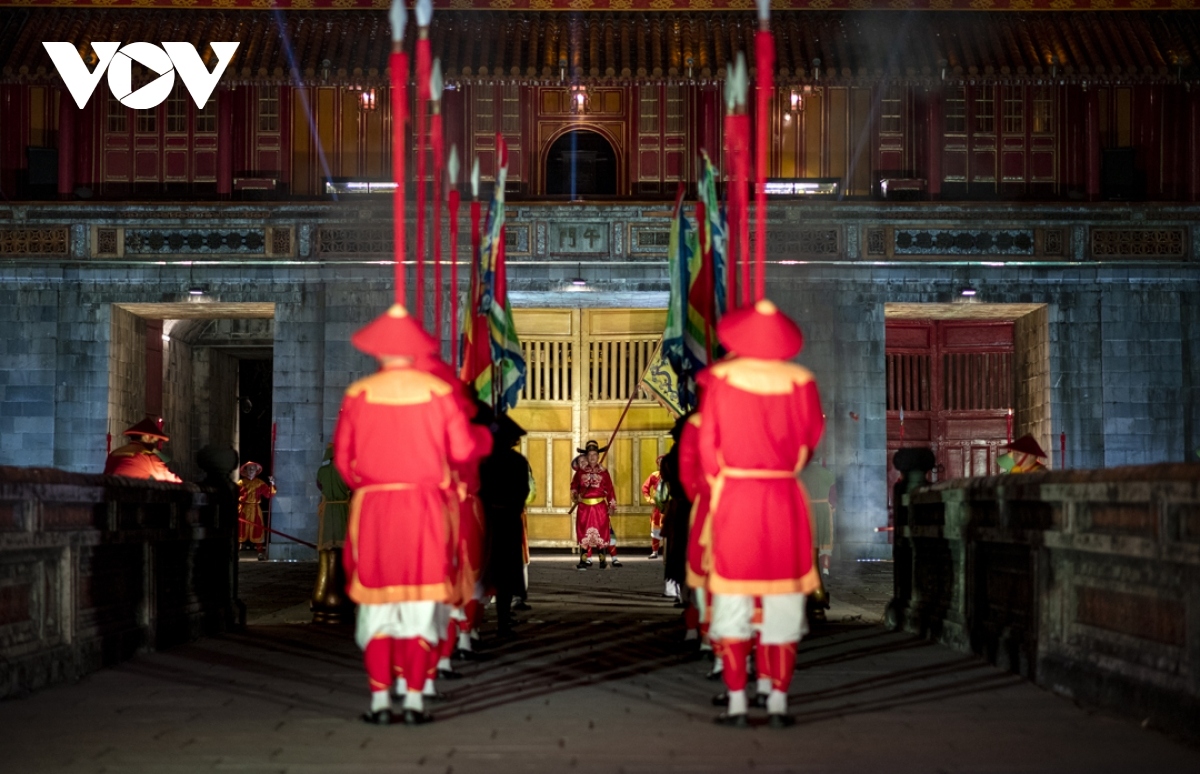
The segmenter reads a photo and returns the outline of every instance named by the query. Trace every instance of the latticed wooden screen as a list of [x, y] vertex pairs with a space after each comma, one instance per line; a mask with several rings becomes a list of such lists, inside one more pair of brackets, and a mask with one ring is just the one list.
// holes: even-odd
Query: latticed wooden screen
[[526, 363], [526, 382], [519, 398], [523, 401], [569, 401], [575, 398], [574, 371], [575, 342], [558, 340], [526, 340], [521, 343]]
[[641, 378], [655, 352], [659, 339], [634, 338], [629, 340], [606, 341], [592, 341], [588, 343], [589, 401], [628, 400], [636, 391]]

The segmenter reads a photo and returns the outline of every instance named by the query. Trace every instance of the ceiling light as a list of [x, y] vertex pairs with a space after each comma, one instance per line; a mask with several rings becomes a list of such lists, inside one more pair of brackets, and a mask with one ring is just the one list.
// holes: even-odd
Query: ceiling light
[[961, 289], [961, 296], [969, 298], [977, 296], [977, 290], [972, 286], [966, 286]]
[[204, 295], [206, 291], [203, 287], [196, 286], [189, 288], [188, 294], [192, 296], [200, 296]]

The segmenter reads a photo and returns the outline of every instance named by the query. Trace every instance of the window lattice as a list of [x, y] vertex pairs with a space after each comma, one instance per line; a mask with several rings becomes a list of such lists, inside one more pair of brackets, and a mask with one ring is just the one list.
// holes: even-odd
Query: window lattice
[[666, 99], [665, 131], [669, 134], [683, 134], [685, 123], [683, 92], [682, 87], [677, 85], [669, 85], [665, 87]]
[[520, 86], [516, 84], [504, 84], [502, 94], [502, 133], [511, 135], [519, 134], [521, 130], [520, 115]]
[[1024, 108], [1023, 89], [1019, 87], [1008, 87], [1004, 93], [1002, 118], [1003, 122], [1003, 131], [1007, 134], [1017, 135], [1024, 134]]
[[106, 131], [112, 133], [122, 133], [127, 131], [127, 117], [128, 111], [123, 105], [114, 98], [110, 98], [107, 103], [106, 120]]
[[278, 89], [267, 87], [259, 94], [258, 107], [258, 132], [279, 132], [279, 100]]
[[136, 129], [139, 134], [153, 134], [157, 132], [157, 109], [151, 109], [147, 110], [139, 110], [136, 114]]
[[966, 103], [965, 88], [961, 86], [952, 86], [946, 90], [945, 105], [945, 132], [949, 134], [961, 134], [966, 132]]
[[653, 85], [639, 86], [639, 132], [643, 134], [657, 134], [659, 127], [659, 110], [658, 87]]
[[1006, 409], [1013, 405], [1012, 385], [1013, 379], [1013, 352], [994, 352], [990, 353], [943, 353], [943, 375], [944, 395], [943, 405], [946, 410], [983, 410]]
[[588, 354], [589, 382], [588, 399], [597, 401], [614, 400], [628, 400], [637, 390], [642, 376], [650, 362], [659, 343], [659, 338], [615, 341], [590, 341]]
[[526, 363], [526, 380], [520, 396], [522, 400], [545, 401], [569, 401], [574, 399], [574, 378], [573, 365], [574, 343], [569, 341], [550, 341], [524, 340], [521, 345]]
[[897, 134], [902, 132], [902, 94], [901, 87], [893, 84], [885, 87], [881, 98], [879, 130], [883, 133]]
[[215, 97], [210, 97], [202, 109], [197, 112], [195, 116], [195, 133], [200, 134], [215, 134], [217, 130], [217, 106]]
[[166, 103], [166, 133], [182, 134], [187, 132], [187, 105], [188, 95], [177, 83]]
[[474, 118], [474, 131], [476, 135], [490, 135], [495, 132], [494, 113], [494, 103], [493, 88], [481, 85], [472, 89], [472, 110]]
[[982, 84], [975, 87], [974, 114], [975, 131], [981, 133], [993, 133], [995, 129], [995, 87], [990, 84]]
[[887, 411], [928, 411], [932, 410], [930, 393], [931, 375], [931, 356], [927, 354], [899, 353], [887, 353], [886, 361]]

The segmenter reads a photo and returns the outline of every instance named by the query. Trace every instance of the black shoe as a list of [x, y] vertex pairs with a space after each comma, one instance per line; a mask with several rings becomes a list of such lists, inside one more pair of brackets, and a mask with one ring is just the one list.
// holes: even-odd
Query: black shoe
[[773, 713], [769, 715], [768, 725], [772, 728], [779, 729], [793, 727], [796, 723], [795, 719], [792, 715], [777, 713]]
[[652, 560], [661, 558], [659, 552], [655, 551], [653, 551], [647, 558]]
[[680, 600], [678, 600], [673, 603], [673, 607], [679, 609], [684, 609], [688, 607], [688, 604]]
[[750, 726], [746, 713], [730, 715], [726, 713], [722, 713], [713, 719], [715, 724], [728, 727], [747, 728]]
[[511, 609], [524, 612], [532, 610], [532, 607], [525, 602], [523, 601], [513, 605]]
[[584, 560], [580, 560], [580, 561], [576, 566], [578, 571], [584, 571], [588, 569], [591, 563]]
[[456, 649], [453, 654], [453, 657], [458, 660], [467, 661], [473, 661], [479, 659], [479, 654], [472, 650]]
[[607, 561], [606, 557], [602, 554], [599, 558], [599, 569], [606, 569], [607, 567], [606, 563]]
[[426, 702], [442, 702], [447, 700], [448, 698], [447, 694], [437, 691], [433, 694], [422, 694], [423, 700]]
[[714, 695], [712, 698], [712, 705], [720, 707], [724, 707], [728, 705], [728, 692], [722, 692]]
[[712, 681], [718, 680], [722, 679], [723, 671], [713, 670], [706, 674], [706, 679]]
[[265, 552], [259, 552], [256, 557], [258, 561], [264, 561], [266, 560], [266, 556]]
[[759, 693], [754, 696], [749, 702], [750, 706], [761, 709], [765, 709], [767, 706], [767, 694]]
[[433, 721], [432, 715], [427, 712], [409, 709], [405, 709], [403, 713], [403, 723], [410, 726], [426, 724]]
[[362, 721], [368, 724], [385, 726], [390, 725], [393, 721], [393, 715], [391, 709], [384, 709], [382, 710], [365, 712], [361, 717]]
[[614, 568], [622, 567], [622, 564], [615, 556], [611, 558], [611, 563]]
[[452, 669], [447, 670], [445, 669], [439, 669], [437, 675], [438, 679], [455, 680], [461, 679], [465, 676], [461, 673]]

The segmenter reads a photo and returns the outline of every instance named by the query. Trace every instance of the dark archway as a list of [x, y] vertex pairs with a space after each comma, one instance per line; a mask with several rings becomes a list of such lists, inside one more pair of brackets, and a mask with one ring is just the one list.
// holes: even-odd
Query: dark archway
[[554, 142], [548, 151], [546, 166], [546, 195], [566, 195], [574, 198], [590, 196], [615, 196], [617, 192], [617, 156], [611, 144], [601, 135], [593, 131], [577, 130], [563, 135]]

